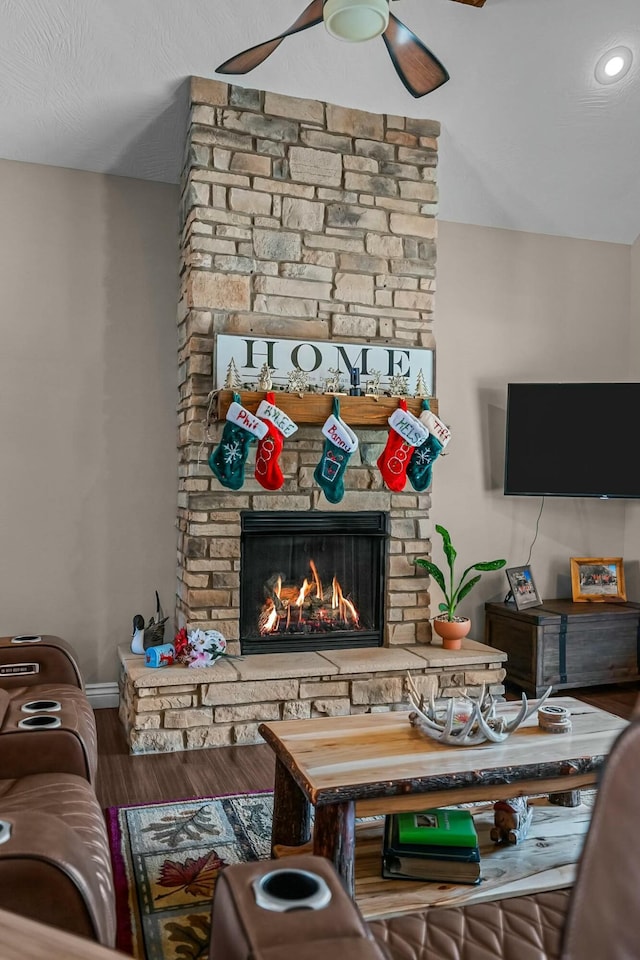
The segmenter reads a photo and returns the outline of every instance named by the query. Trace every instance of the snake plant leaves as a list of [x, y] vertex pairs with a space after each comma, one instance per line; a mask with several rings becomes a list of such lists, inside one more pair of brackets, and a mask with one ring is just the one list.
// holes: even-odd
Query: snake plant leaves
[[429, 560], [421, 558], [417, 558], [415, 561], [416, 565], [421, 566], [426, 569], [430, 576], [432, 576], [442, 591], [445, 595], [447, 592], [444, 576], [439, 567]]

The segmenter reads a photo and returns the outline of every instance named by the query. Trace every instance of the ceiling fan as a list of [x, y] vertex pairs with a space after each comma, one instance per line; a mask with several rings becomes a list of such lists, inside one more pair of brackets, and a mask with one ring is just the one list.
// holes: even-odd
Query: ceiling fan
[[[449, 79], [449, 74], [442, 64], [417, 36], [389, 11], [390, 0], [312, 0], [297, 19], [288, 29], [271, 39], [256, 45], [229, 59], [215, 69], [218, 74], [246, 74], [262, 63], [287, 37], [303, 31], [324, 21], [327, 30], [333, 37], [352, 42], [361, 42], [382, 35], [394, 67], [405, 87], [417, 99], [436, 89]], [[453, 0], [477, 7], [483, 7], [485, 0]]]

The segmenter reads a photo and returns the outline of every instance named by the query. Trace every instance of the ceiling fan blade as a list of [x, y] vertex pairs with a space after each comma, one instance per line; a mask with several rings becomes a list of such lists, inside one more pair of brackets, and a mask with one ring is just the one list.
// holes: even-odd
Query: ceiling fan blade
[[262, 63], [280, 44], [284, 38], [312, 27], [323, 21], [323, 0], [312, 0], [294, 23], [284, 32], [272, 39], [252, 47], [229, 59], [216, 68], [215, 72], [223, 74], [246, 74]]
[[382, 36], [396, 71], [408, 91], [416, 98], [426, 95], [445, 83], [450, 78], [447, 70], [420, 40], [417, 36], [390, 12], [389, 24]]

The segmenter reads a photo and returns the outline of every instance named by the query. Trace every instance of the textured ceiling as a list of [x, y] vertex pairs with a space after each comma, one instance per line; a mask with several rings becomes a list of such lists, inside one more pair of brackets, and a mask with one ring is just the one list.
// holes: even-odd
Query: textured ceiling
[[[442, 123], [439, 175], [442, 219], [545, 233], [628, 243], [636, 241], [640, 226], [640, 0], [488, 0], [481, 10], [446, 0], [400, 0], [392, 11], [409, 25], [445, 64], [452, 78], [447, 85], [418, 101], [401, 86], [380, 39], [356, 46], [330, 39], [321, 25], [287, 40], [262, 66], [236, 83], [378, 112], [436, 119]], [[0, 0], [0, 157], [176, 183], [186, 120], [185, 80], [190, 75], [214, 77], [215, 66], [240, 50], [273, 36], [294, 22], [308, 0]], [[600, 53], [621, 43], [631, 48], [636, 58], [631, 72], [617, 84], [598, 86], [592, 72]]]

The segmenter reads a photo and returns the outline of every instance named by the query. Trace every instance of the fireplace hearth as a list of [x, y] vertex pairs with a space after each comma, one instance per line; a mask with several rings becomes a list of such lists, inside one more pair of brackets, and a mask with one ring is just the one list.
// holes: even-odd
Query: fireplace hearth
[[240, 632], [241, 653], [246, 654], [382, 646], [387, 542], [389, 531], [388, 515], [384, 512], [370, 511], [343, 513], [265, 511], [241, 513]]

